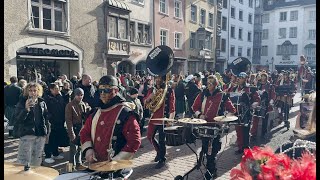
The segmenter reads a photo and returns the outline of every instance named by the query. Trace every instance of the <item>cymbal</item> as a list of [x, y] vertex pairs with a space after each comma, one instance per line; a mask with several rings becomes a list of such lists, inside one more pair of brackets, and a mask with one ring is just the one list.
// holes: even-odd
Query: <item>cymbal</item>
[[172, 122], [177, 120], [173, 119], [165, 118], [153, 118], [155, 119], [150, 119], [150, 121], [172, 121]]
[[133, 162], [129, 160], [119, 160], [115, 161], [111, 161], [111, 162], [106, 161], [94, 163], [89, 165], [89, 169], [97, 171], [114, 171], [126, 168], [131, 167], [133, 166]]
[[4, 179], [7, 180], [52, 180], [58, 176], [59, 176], [59, 172], [56, 170], [52, 168], [40, 166], [31, 166], [29, 170], [25, 171], [24, 170], [24, 165], [13, 163], [5, 162], [4, 165]]
[[229, 122], [237, 120], [239, 118], [236, 116], [218, 116], [214, 118], [215, 121], [222, 122]]
[[187, 118], [182, 118], [184, 119], [179, 119], [178, 122], [192, 124], [203, 124], [207, 123], [207, 121], [202, 119], [197, 119], [193, 118], [195, 119]]

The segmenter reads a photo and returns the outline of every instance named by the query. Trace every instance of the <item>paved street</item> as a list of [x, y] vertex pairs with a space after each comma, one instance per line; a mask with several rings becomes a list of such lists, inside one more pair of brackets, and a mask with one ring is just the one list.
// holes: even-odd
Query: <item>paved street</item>
[[[152, 180], [161, 179], [166, 179], [171, 180], [178, 175], [182, 175], [194, 166], [196, 159], [195, 154], [185, 145], [174, 147], [167, 147], [167, 163], [166, 167], [158, 170], [154, 169], [156, 163], [152, 162], [156, 154], [151, 145], [146, 138], [145, 132], [142, 139], [142, 144], [144, 147], [137, 152], [134, 161], [134, 172], [130, 179], [148, 179]], [[239, 164], [241, 156], [233, 154], [236, 149], [233, 145], [236, 139], [235, 132], [232, 127], [229, 134], [222, 137], [222, 148], [218, 155], [218, 180], [225, 180], [230, 179], [229, 176], [231, 169]], [[287, 141], [293, 134], [292, 130], [295, 125], [295, 119], [299, 109], [300, 93], [297, 93], [294, 99], [295, 108], [294, 106], [290, 112], [290, 119], [289, 119], [291, 126], [289, 131], [281, 124], [271, 130], [271, 138], [266, 142], [258, 142], [255, 144], [266, 144], [275, 149], [281, 144]], [[8, 134], [5, 131], [4, 150], [4, 160], [10, 162], [16, 161], [17, 156], [18, 140], [7, 139]], [[56, 163], [49, 165], [45, 164], [46, 166], [50, 166], [58, 170], [62, 173], [64, 173], [68, 157], [68, 150], [66, 147], [64, 153], [65, 159], [56, 161]], [[189, 179], [201, 179], [201, 172], [196, 170], [189, 175]], [[201, 146], [200, 140], [197, 140], [196, 145], [190, 145], [199, 153]]]

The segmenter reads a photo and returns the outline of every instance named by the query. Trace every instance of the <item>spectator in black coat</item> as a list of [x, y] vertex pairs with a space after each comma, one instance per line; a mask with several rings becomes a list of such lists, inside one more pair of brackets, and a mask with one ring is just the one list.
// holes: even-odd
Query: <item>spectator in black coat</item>
[[193, 104], [196, 97], [201, 91], [201, 89], [197, 86], [193, 77], [193, 75], [189, 75], [186, 79], [187, 84], [186, 86], [185, 93], [187, 98], [188, 108], [187, 116], [190, 117], [192, 116], [193, 112], [191, 108], [191, 107]]
[[84, 74], [83, 74], [81, 79], [78, 84], [78, 87], [82, 88], [84, 91], [84, 95], [83, 102], [84, 102], [88, 103], [90, 107], [97, 107], [94, 105], [96, 105], [94, 96], [95, 94], [95, 89], [91, 82], [92, 79], [90, 75]]

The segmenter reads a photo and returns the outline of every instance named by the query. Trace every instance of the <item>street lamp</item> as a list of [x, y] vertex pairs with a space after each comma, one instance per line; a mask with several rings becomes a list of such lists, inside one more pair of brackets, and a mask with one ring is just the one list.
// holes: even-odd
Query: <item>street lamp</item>
[[272, 66], [272, 71], [273, 73], [273, 68], [274, 58], [272, 56], [271, 60]]

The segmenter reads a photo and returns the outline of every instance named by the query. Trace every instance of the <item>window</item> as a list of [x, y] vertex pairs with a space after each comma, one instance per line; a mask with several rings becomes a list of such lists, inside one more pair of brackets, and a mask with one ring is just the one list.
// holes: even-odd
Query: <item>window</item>
[[127, 21], [128, 20], [124, 19], [119, 18], [119, 39], [127, 39], [127, 28], [128, 30], [127, 25]]
[[316, 29], [311, 29], [313, 30], [308, 30], [309, 34], [308, 39], [311, 40], [315, 40], [316, 38]]
[[255, 6], [256, 8], [260, 8], [260, 0], [255, 0]]
[[213, 14], [211, 13], [209, 13], [209, 27], [213, 27]]
[[291, 44], [289, 45], [277, 45], [277, 50], [276, 55], [297, 55], [298, 46], [295, 44], [296, 45], [292, 44]]
[[252, 32], [248, 32], [248, 39], [247, 37], [248, 42], [251, 42], [252, 40]]
[[231, 7], [231, 17], [234, 18], [235, 18], [235, 7]]
[[316, 60], [316, 48], [314, 47], [308, 47], [310, 48], [305, 48], [305, 53], [307, 60], [310, 64], [311, 61], [311, 64], [314, 64]]
[[249, 7], [253, 8], [253, 0], [249, 0]]
[[181, 1], [175, 0], [174, 5], [175, 5], [174, 10], [175, 8], [175, 14], [173, 15], [177, 18], [181, 18], [182, 5]]
[[221, 26], [221, 22], [222, 12], [221, 11], [217, 11], [217, 23], [216, 21], [217, 25]]
[[117, 29], [117, 21], [116, 17], [110, 16], [109, 17], [109, 33], [110, 37], [118, 38], [117, 33], [118, 32]]
[[227, 17], [222, 17], [222, 30], [226, 31], [227, 29]]
[[316, 22], [316, 11], [310, 11], [309, 14], [309, 22]]
[[239, 28], [238, 39], [241, 40], [242, 40], [242, 30], [243, 32], [242, 28]]
[[199, 49], [204, 49], [205, 48], [204, 41], [203, 39], [200, 40], [199, 38], [198, 43], [199, 43], [198, 46]]
[[49, 30], [54, 31], [65, 32], [67, 31], [66, 24], [67, 19], [66, 14], [65, 7], [66, 3], [65, 2], [50, 0], [41, 0], [35, 1], [35, 0], [31, 2], [31, 20], [32, 24], [31, 24], [33, 28]]
[[214, 0], [209, 0], [209, 3], [213, 5], [214, 5]]
[[191, 32], [190, 39], [190, 48], [194, 48], [193, 49], [197, 47], [195, 47], [196, 33], [192, 32]]
[[203, 9], [201, 9], [200, 16], [200, 24], [205, 25], [205, 23], [206, 11]]
[[218, 36], [216, 38], [216, 49], [219, 49], [220, 51], [221, 47], [221, 38], [222, 37]]
[[286, 28], [279, 28], [279, 37], [280, 39], [285, 38], [286, 38]]
[[233, 57], [235, 56], [235, 46], [231, 46], [230, 51], [230, 56]]
[[144, 0], [132, 0], [133, 2], [141, 5], [144, 5]]
[[197, 6], [193, 5], [191, 5], [191, 21], [196, 22], [197, 22]]
[[168, 14], [168, 9], [167, 0], [160, 0], [160, 4], [159, 2], [160, 6], [160, 12], [166, 14]]
[[287, 21], [287, 12], [280, 12], [280, 17], [279, 21], [281, 22], [282, 21]]
[[297, 27], [290, 27], [289, 32], [289, 38], [297, 38]]
[[175, 38], [174, 43], [175, 41], [175, 46], [173, 46], [177, 49], [181, 49], [182, 37], [182, 33], [175, 33]]
[[290, 14], [290, 21], [297, 21], [298, 19], [298, 11], [297, 10], [295, 11], [291, 11]]
[[268, 46], [262, 46], [261, 52], [261, 56], [268, 56]]
[[262, 23], [269, 23], [269, 14], [263, 14], [262, 17]]
[[243, 21], [243, 11], [241, 10], [239, 10], [239, 20]]
[[231, 26], [231, 38], [235, 38], [235, 26]]
[[247, 48], [247, 57], [251, 57], [251, 48]]
[[221, 52], [226, 52], [226, 39], [221, 39]]
[[129, 31], [130, 35], [130, 40], [131, 42], [135, 42], [135, 22], [130, 22], [130, 33]]
[[239, 3], [242, 4], [243, 4], [243, 0], [239, 0]]
[[263, 29], [262, 32], [262, 40], [264, 40], [268, 39], [268, 29]]
[[145, 26], [144, 30], [145, 28], [144, 32], [144, 43], [147, 44], [151, 44], [151, 39], [150, 32], [151, 34], [150, 30], [150, 26], [149, 25], [145, 25]]
[[252, 24], [252, 14], [249, 14], [248, 17], [248, 23], [251, 24]]
[[261, 18], [262, 16], [263, 15], [256, 14], [254, 19], [254, 23], [257, 24], [261, 24], [262, 23], [261, 19], [263, 18]]
[[143, 42], [143, 24], [138, 23], [138, 42], [139, 44]]
[[164, 29], [160, 30], [160, 41], [161, 45], [169, 45], [167, 44], [168, 40], [167, 42], [168, 35], [168, 31], [166, 30], [162, 30]]
[[223, 0], [223, 8], [227, 9], [227, 6], [228, 0]]
[[238, 48], [238, 55], [239, 57], [242, 56], [242, 47], [240, 45]]
[[268, 5], [272, 5], [273, 4], [273, 0], [268, 0]]

